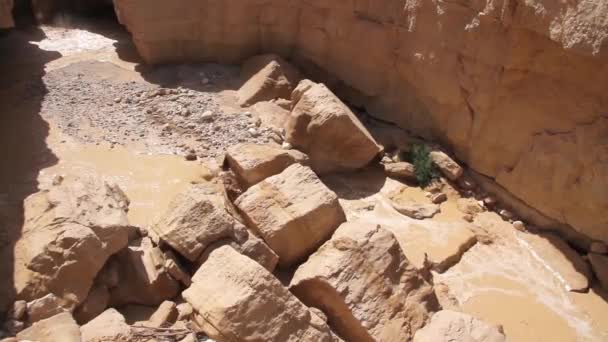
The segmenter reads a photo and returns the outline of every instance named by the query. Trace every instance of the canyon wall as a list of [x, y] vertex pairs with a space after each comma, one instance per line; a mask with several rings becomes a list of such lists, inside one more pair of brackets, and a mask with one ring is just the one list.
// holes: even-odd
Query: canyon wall
[[5, 29], [14, 27], [14, 23], [12, 15], [13, 4], [13, 0], [0, 0], [0, 29]]
[[494, 180], [516, 197], [561, 225], [570, 226], [592, 238], [608, 242], [608, 150], [608, 1], [604, 0], [340, 0], [115, 0], [115, 7], [120, 21], [128, 28], [141, 55], [147, 62], [200, 61], [239, 62], [249, 56], [263, 52], [277, 52], [308, 70], [324, 71], [339, 81], [335, 86], [348, 86], [373, 115], [448, 146], [460, 160], [476, 171]]

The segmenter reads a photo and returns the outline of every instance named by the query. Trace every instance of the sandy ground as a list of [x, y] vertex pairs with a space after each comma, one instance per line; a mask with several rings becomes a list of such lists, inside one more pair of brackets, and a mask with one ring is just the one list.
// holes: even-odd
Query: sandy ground
[[[83, 174], [95, 174], [118, 183], [131, 199], [130, 219], [133, 224], [144, 226], [151, 224], [165, 209], [173, 196], [194, 182], [200, 182], [211, 177], [225, 148], [239, 142], [269, 142], [277, 131], [264, 120], [266, 113], [256, 108], [244, 110], [235, 105], [235, 90], [240, 84], [238, 67], [215, 65], [176, 65], [153, 68], [141, 67], [125, 32], [104, 24], [94, 29], [44, 27], [35, 32], [17, 32], [13, 44], [29, 44], [21, 54], [38, 56], [31, 60], [18, 61], [15, 53], [3, 67], [7, 68], [0, 92], [6, 122], [3, 126], [5, 161], [1, 168], [0, 206], [3, 210], [5, 227], [18, 227], [19, 219], [11, 216], [25, 196], [48, 185], [55, 176], [76, 177]], [[448, 285], [455, 305], [464, 311], [503, 326], [510, 341], [608, 341], [608, 304], [594, 290], [584, 294], [568, 293], [541, 261], [520, 243], [515, 230], [498, 235], [494, 244], [486, 245], [478, 243], [462, 256], [460, 262], [445, 272], [435, 274], [435, 281]], [[359, 191], [356, 197], [343, 196], [343, 205], [354, 214], [365, 213], [375, 206], [384, 189], [396, 185], [380, 176], [377, 186]], [[442, 212], [431, 220], [438, 222], [463, 221], [454, 204], [459, 194], [451, 192], [448, 201], [442, 205]], [[425, 191], [409, 186], [403, 193], [417, 201], [426, 201]], [[1, 240], [6, 246], [19, 235], [7, 229]], [[397, 226], [403, 223], [398, 216], [382, 216]], [[348, 179], [350, 190], [355, 191], [358, 183]], [[364, 177], [361, 183], [368, 187], [375, 182]], [[2, 271], [10, 273], [10, 267], [3, 266]]]

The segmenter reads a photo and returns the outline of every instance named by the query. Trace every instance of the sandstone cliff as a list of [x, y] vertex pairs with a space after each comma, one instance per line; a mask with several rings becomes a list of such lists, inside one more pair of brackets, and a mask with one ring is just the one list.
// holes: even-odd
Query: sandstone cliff
[[595, 239], [608, 241], [608, 187], [608, 94], [605, 90], [608, 80], [608, 0], [453, 0], [449, 1], [397, 0], [306, 1], [252, 0], [174, 0], [114, 0], [120, 21], [130, 30], [143, 59], [151, 63], [174, 61], [208, 61], [237, 62], [259, 52], [276, 52], [295, 61], [300, 66], [324, 70], [347, 86], [354, 89], [372, 114], [449, 146], [459, 158], [475, 170], [492, 178], [514, 195], [547, 216]]

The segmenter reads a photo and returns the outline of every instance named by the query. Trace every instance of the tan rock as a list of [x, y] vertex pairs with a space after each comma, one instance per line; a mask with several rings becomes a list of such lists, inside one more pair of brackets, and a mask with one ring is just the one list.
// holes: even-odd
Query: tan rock
[[444, 202], [448, 199], [446, 194], [444, 193], [436, 193], [438, 194], [433, 194], [430, 199], [435, 204], [439, 204]]
[[189, 274], [183, 269], [176, 257], [170, 250], [164, 253], [166, 258], [165, 262], [164, 267], [173, 278], [177, 280], [185, 286], [190, 286], [191, 282], [191, 278]]
[[459, 198], [457, 201], [457, 206], [458, 210], [465, 214], [475, 215], [480, 213], [484, 211], [483, 207], [474, 199], [472, 198]]
[[189, 320], [191, 317], [193, 313], [193, 309], [191, 305], [189, 303], [185, 302], [181, 303], [176, 306], [176, 310], [178, 311], [177, 319], [178, 321]]
[[280, 57], [276, 55], [269, 54], [252, 57], [245, 62], [242, 68], [242, 76], [248, 80], [245, 83], [238, 91], [238, 103], [243, 107], [247, 107], [261, 101], [267, 101], [279, 98], [288, 99], [291, 97], [291, 93], [301, 78], [298, 70]]
[[413, 201], [409, 202], [403, 201], [392, 201], [391, 203], [394, 208], [400, 213], [409, 217], [420, 220], [428, 218], [431, 218], [440, 212], [440, 207], [436, 204], [430, 204], [418, 203]]
[[110, 290], [110, 304], [114, 307], [126, 304], [158, 305], [165, 300], [175, 297], [178, 293], [180, 288], [178, 282], [170, 276], [169, 271], [164, 267], [166, 260], [163, 253], [159, 248], [154, 246], [150, 238], [146, 237], [136, 241], [132, 242], [130, 246], [116, 255], [116, 261], [119, 268], [120, 285]]
[[81, 327], [80, 331], [82, 335], [82, 342], [103, 342], [107, 341], [120, 342], [127, 342], [132, 341], [131, 331], [130, 327], [126, 324], [124, 317], [117, 311], [111, 308], [105, 311], [94, 319]]
[[567, 243], [555, 235], [551, 234], [537, 234], [518, 233], [518, 237], [529, 246], [529, 247], [558, 277], [568, 291], [584, 291], [588, 289], [591, 272], [588, 265], [575, 250], [569, 247]]
[[58, 341], [65, 342], [81, 342], [81, 336], [79, 327], [69, 312], [64, 312], [42, 320], [35, 323], [30, 327], [17, 334], [17, 338], [21, 341], [27, 340], [31, 341], [50, 342]]
[[588, 256], [591, 266], [596, 277], [599, 281], [600, 285], [604, 290], [608, 290], [608, 256], [598, 254], [594, 253], [589, 253]]
[[294, 95], [294, 99], [298, 97], [286, 126], [286, 141], [309, 156], [312, 168], [319, 173], [325, 173], [357, 169], [365, 166], [380, 153], [382, 149], [359, 120], [346, 105], [341, 102], [324, 84], [314, 84], [300, 95]]
[[183, 292], [183, 296], [193, 307], [198, 317], [197, 322], [209, 337], [220, 340], [246, 341], [335, 341], [328, 325], [312, 322], [313, 318], [311, 312], [280, 283], [272, 274], [255, 262], [237, 252], [229, 246], [223, 246], [209, 252], [207, 259], [193, 277], [193, 285]]
[[390, 177], [407, 180], [414, 181], [416, 180], [415, 170], [413, 165], [407, 162], [397, 162], [395, 163], [390, 163], [384, 165], [385, 174]]
[[329, 241], [310, 257], [307, 262], [298, 268], [290, 284], [290, 290], [306, 304], [320, 309], [327, 314], [328, 318], [336, 332], [344, 339], [350, 341], [403, 341], [410, 340], [415, 332], [424, 325], [432, 311], [438, 309], [438, 303], [432, 288], [420, 275], [415, 267], [410, 265], [393, 234], [388, 230], [370, 223], [358, 222], [348, 222], [341, 225]]
[[287, 167], [295, 163], [306, 165], [308, 161], [308, 157], [304, 154], [296, 150], [283, 150], [279, 145], [259, 144], [247, 144], [239, 144], [229, 148], [226, 154], [226, 159], [228, 164], [239, 180], [242, 185], [246, 188], [254, 185], [268, 177], [281, 173]]
[[310, 168], [297, 164], [293, 164], [281, 173], [268, 178], [249, 189], [236, 200], [235, 204], [243, 214], [248, 226], [259, 234], [279, 257], [279, 265], [287, 266], [303, 259], [327, 239], [337, 227], [345, 218], [335, 193], [330, 190], [324, 185]]
[[27, 314], [27, 302], [26, 302], [22, 300], [17, 300], [12, 304], [7, 313], [7, 318], [9, 318], [17, 320], [23, 320], [25, 317], [26, 312]]
[[28, 319], [29, 323], [33, 323], [53, 316], [62, 312], [71, 311], [70, 303], [68, 303], [62, 299], [55, 296], [54, 294], [50, 293], [50, 294], [27, 303], [27, 307]]
[[110, 294], [108, 289], [105, 284], [95, 284], [91, 289], [86, 299], [74, 312], [74, 317], [79, 324], [85, 324], [105, 311], [108, 306], [110, 298]]
[[476, 318], [466, 314], [454, 311], [447, 310], [443, 310], [434, 314], [429, 324], [417, 332], [413, 340], [415, 342], [449, 342], [453, 341], [482, 342], [503, 342], [507, 340], [501, 328], [489, 324]]
[[433, 151], [429, 154], [433, 162], [443, 174], [445, 176], [450, 180], [455, 181], [459, 179], [462, 175], [464, 171], [461, 166], [457, 163], [449, 156], [445, 153], [440, 151]]
[[164, 301], [158, 308], [146, 323], [145, 326], [158, 327], [164, 327], [168, 326], [172, 324], [177, 320], [178, 314], [177, 308], [175, 303], [171, 301]]
[[129, 201], [121, 190], [117, 187], [92, 178], [87, 178], [72, 182], [65, 182], [48, 190], [42, 191], [27, 198], [24, 204], [25, 221], [22, 235], [15, 247], [15, 275], [14, 280], [18, 298], [30, 301], [51, 293], [75, 305], [84, 302], [95, 277], [110, 255], [125, 247], [128, 239], [128, 226], [127, 213]]
[[244, 226], [237, 221], [235, 224], [235, 234], [234, 238], [230, 243], [231, 246], [242, 254], [252, 259], [271, 272], [275, 270], [279, 260], [279, 256], [260, 238], [255, 235]]
[[163, 240], [184, 257], [191, 261], [196, 261], [204, 249], [212, 243], [220, 239], [229, 238], [233, 235], [234, 219], [225, 211], [224, 200], [218, 189], [206, 184], [199, 184], [191, 187], [186, 191], [178, 195], [171, 203], [164, 216], [152, 228], [159, 236]]

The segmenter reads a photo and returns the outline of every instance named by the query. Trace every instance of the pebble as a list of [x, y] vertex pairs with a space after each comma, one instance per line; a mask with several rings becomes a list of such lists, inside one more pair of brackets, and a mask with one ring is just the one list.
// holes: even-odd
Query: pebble
[[259, 136], [259, 134], [257, 130], [253, 128], [249, 128], [251, 129], [248, 129], [248, 133], [253, 137], [255, 137]]
[[292, 143], [291, 145], [289, 142], [283, 142], [282, 144], [282, 148], [286, 150], [290, 150], [293, 149]]
[[524, 223], [521, 221], [514, 221], [513, 224], [514, 228], [518, 230], [519, 231], [526, 231], [526, 227]]
[[443, 202], [447, 201], [447, 195], [444, 193], [439, 193], [432, 195], [431, 198], [432, 203], [437, 204], [443, 203]]
[[504, 219], [509, 220], [513, 219], [514, 217], [513, 213], [505, 209], [503, 209], [499, 211], [499, 215], [504, 218]]

